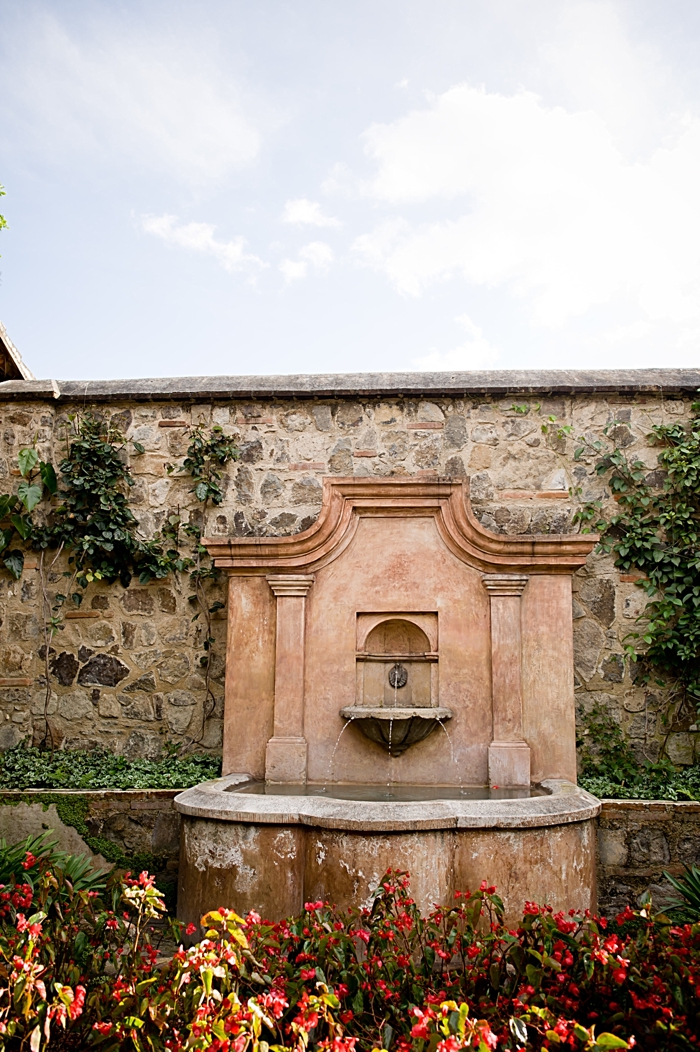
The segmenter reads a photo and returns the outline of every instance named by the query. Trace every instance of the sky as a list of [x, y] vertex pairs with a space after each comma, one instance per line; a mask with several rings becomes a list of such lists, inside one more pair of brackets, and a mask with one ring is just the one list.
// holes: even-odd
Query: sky
[[35, 376], [67, 379], [189, 375], [488, 369], [698, 367], [700, 358], [700, 10], [697, 0], [191, 0], [0, 0], [0, 207], [9, 225], [0, 234], [0, 318]]

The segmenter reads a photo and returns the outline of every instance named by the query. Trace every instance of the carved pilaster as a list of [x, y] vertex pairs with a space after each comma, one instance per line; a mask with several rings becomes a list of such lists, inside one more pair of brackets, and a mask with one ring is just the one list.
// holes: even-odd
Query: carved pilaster
[[274, 724], [273, 737], [267, 742], [266, 757], [266, 780], [277, 782], [304, 782], [306, 778], [307, 758], [307, 744], [304, 733], [305, 604], [307, 595], [314, 581], [313, 575], [277, 574], [268, 576], [267, 580], [276, 598], [276, 626]]
[[530, 749], [523, 737], [521, 606], [521, 595], [528, 582], [528, 574], [486, 574], [481, 578], [490, 597], [492, 693], [493, 726], [491, 743], [489, 747], [489, 784], [505, 787], [530, 786]]

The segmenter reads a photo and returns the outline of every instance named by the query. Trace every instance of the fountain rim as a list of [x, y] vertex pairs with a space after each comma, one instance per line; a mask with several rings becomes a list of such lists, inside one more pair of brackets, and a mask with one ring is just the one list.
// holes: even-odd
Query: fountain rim
[[230, 774], [201, 784], [178, 794], [174, 800], [175, 809], [186, 817], [243, 824], [296, 825], [360, 833], [379, 832], [409, 832], [425, 830], [508, 829], [550, 827], [585, 821], [597, 817], [601, 807], [599, 800], [570, 781], [559, 779], [545, 779], [540, 783], [550, 795], [508, 800], [350, 801], [324, 797], [256, 795], [247, 796], [230, 791], [249, 782], [260, 781], [247, 774]]

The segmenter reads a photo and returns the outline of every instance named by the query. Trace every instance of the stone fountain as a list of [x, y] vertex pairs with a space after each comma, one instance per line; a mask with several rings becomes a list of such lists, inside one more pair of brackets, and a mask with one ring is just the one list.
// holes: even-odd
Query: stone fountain
[[599, 802], [576, 786], [571, 574], [584, 563], [596, 540], [588, 535], [496, 536], [483, 529], [471, 512], [467, 482], [439, 479], [327, 479], [320, 518], [309, 530], [291, 537], [205, 540], [217, 566], [229, 575], [223, 777], [181, 793], [175, 801], [183, 820], [178, 914], [196, 923], [205, 910], [223, 904], [277, 918], [298, 911], [307, 899], [329, 898], [342, 905], [364, 901], [388, 866], [410, 870], [418, 904], [449, 900], [454, 890], [477, 886], [484, 879], [497, 884], [509, 911], [515, 915], [526, 898], [549, 902], [558, 908], [595, 906], [595, 821]]

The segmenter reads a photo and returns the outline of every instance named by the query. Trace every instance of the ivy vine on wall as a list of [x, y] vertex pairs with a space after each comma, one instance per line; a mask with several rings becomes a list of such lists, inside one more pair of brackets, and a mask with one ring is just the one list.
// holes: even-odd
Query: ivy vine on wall
[[596, 530], [601, 534], [600, 549], [613, 555], [616, 567], [625, 573], [638, 573], [638, 583], [649, 599], [638, 621], [638, 628], [627, 637], [626, 649], [631, 658], [642, 662], [643, 682], [655, 677], [658, 684], [671, 687], [671, 712], [666, 721], [669, 728], [685, 716], [700, 712], [700, 402], [692, 403], [690, 422], [653, 426], [647, 440], [658, 449], [658, 471], [652, 471], [639, 459], [632, 460], [608, 437], [610, 429], [606, 429], [603, 440], [587, 441], [574, 452], [577, 460], [586, 452], [599, 454], [595, 472], [607, 481], [617, 506], [613, 514], [605, 517], [601, 500], [585, 503], [574, 516], [584, 531]]
[[[49, 661], [51, 639], [62, 627], [62, 608], [68, 600], [79, 607], [85, 589], [93, 581], [118, 582], [127, 589], [135, 576], [141, 584], [176, 573], [188, 574], [194, 590], [189, 600], [198, 608], [192, 619], [203, 618], [205, 624], [201, 664], [205, 678], [205, 698], [201, 733], [191, 744], [201, 740], [215, 701], [210, 685], [213, 641], [212, 616], [224, 604], [208, 600], [206, 585], [219, 576], [200, 540], [206, 527], [206, 508], [223, 502], [222, 478], [226, 464], [240, 456], [234, 440], [217, 425], [208, 432], [201, 426], [190, 428], [187, 454], [180, 469], [170, 466], [168, 471], [188, 474], [193, 480], [192, 492], [202, 508], [200, 513], [183, 522], [178, 511], [150, 538], [141, 537], [138, 520], [129, 507], [129, 492], [135, 482], [126, 457], [127, 440], [120, 431], [99, 415], [70, 416], [65, 455], [57, 468], [41, 458], [35, 448], [21, 449], [17, 458], [21, 480], [14, 494], [0, 494], [0, 557], [6, 569], [17, 581], [22, 577], [26, 548], [39, 552], [38, 568], [42, 595], [46, 697], [44, 709], [45, 743], [53, 744], [47, 715], [51, 695]], [[63, 554], [68, 567], [63, 573], [66, 583], [61, 591], [49, 592], [48, 579]], [[146, 452], [138, 442], [132, 443], [137, 455]]]

